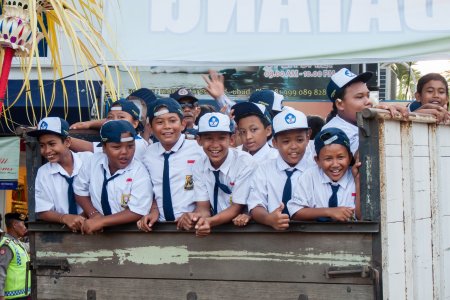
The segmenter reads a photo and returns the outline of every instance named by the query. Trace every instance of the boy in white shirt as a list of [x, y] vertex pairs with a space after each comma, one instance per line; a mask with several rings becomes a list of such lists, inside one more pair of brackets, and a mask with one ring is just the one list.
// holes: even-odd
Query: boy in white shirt
[[76, 203], [73, 188], [73, 183], [74, 179], [78, 174], [83, 162], [89, 159], [93, 154], [89, 152], [85, 152], [75, 153], [70, 151], [71, 139], [69, 135], [69, 124], [63, 119], [56, 117], [48, 117], [41, 120], [38, 125], [38, 129], [27, 133], [30, 136], [37, 137], [39, 142], [41, 154], [48, 162], [40, 167], [38, 170], [35, 182], [35, 211], [40, 219], [51, 222], [58, 222], [66, 225], [74, 232], [80, 230], [85, 218], [81, 216], [82, 210]]
[[302, 112], [295, 110], [284, 110], [275, 116], [273, 123], [274, 134], [273, 143], [279, 153], [278, 157], [270, 159], [260, 165], [255, 172], [251, 182], [251, 192], [248, 202], [248, 208], [254, 220], [258, 222], [272, 227], [277, 230], [286, 230], [289, 226], [289, 215], [287, 211], [287, 203], [292, 197], [292, 188], [293, 184], [307, 169], [313, 165], [312, 161], [305, 157], [305, 154], [309, 141], [310, 130], [307, 123], [307, 118]]
[[198, 221], [195, 225], [196, 235], [201, 237], [210, 234], [211, 227], [230, 222], [241, 212], [245, 205], [250, 191], [250, 186], [249, 182], [255, 166], [252, 157], [248, 153], [229, 147], [233, 142], [234, 137], [232, 128], [229, 117], [220, 113], [207, 113], [200, 118], [199, 123], [199, 136], [198, 141], [206, 154], [206, 157], [202, 159], [195, 165], [193, 174], [195, 198], [197, 207], [195, 211], [199, 217]]
[[105, 227], [137, 221], [149, 212], [153, 197], [152, 184], [144, 166], [138, 160], [134, 159], [136, 131], [129, 121], [121, 120], [113, 120], [105, 123], [100, 130], [101, 141], [104, 153], [97, 153], [87, 162], [83, 166], [74, 183], [74, 189], [77, 201], [89, 219], [84, 222], [81, 229], [85, 233], [90, 234], [100, 231]]
[[293, 220], [309, 221], [313, 220], [326, 221], [348, 221], [354, 218], [360, 219], [361, 215], [360, 208], [358, 170], [360, 163], [355, 164], [351, 149], [350, 142], [346, 134], [341, 130], [337, 128], [327, 128], [318, 133], [315, 139], [316, 157], [317, 166], [308, 169], [298, 180], [294, 188], [292, 199], [288, 203], [288, 210]]

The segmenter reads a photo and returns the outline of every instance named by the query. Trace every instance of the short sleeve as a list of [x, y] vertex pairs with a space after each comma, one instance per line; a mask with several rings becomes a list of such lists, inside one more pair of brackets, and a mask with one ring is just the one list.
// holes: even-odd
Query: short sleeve
[[209, 196], [207, 187], [206, 183], [205, 174], [207, 171], [205, 165], [204, 167], [203, 159], [200, 160], [200, 161], [194, 164], [193, 171], [194, 193], [194, 198], [196, 202], [210, 201], [210, 196]]
[[293, 185], [293, 190], [292, 199], [288, 201], [287, 206], [290, 216], [292, 216], [300, 210], [306, 207], [313, 207], [313, 187], [311, 179], [311, 175], [310, 172], [306, 172], [297, 179], [297, 183]]
[[45, 181], [46, 177], [52, 176], [49, 174], [44, 174], [47, 173], [44, 169], [47, 166], [45, 165], [38, 170], [35, 182], [35, 211], [36, 213], [55, 210], [54, 202], [51, 196], [48, 192], [48, 188], [44, 181]]
[[90, 196], [89, 189], [91, 172], [91, 168], [92, 160], [96, 158], [96, 156], [91, 156], [91, 158], [84, 161], [82, 166], [77, 176], [75, 177], [73, 185], [74, 191], [75, 194], [81, 196]]
[[137, 214], [144, 215], [148, 214], [150, 210], [153, 199], [153, 187], [148, 172], [142, 164], [139, 164], [138, 170], [137, 170], [135, 178], [133, 180], [133, 184], [130, 197], [130, 201], [128, 202], [128, 206], [131, 211]]

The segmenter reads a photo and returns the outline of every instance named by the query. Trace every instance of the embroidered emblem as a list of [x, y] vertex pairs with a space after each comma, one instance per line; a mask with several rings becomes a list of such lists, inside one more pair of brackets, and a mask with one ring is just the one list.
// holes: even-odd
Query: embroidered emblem
[[212, 116], [209, 120], [209, 126], [212, 127], [217, 127], [219, 124], [219, 120], [216, 116]]
[[296, 122], [296, 117], [292, 114], [290, 113], [285, 116], [285, 120], [287, 124], [292, 124]]

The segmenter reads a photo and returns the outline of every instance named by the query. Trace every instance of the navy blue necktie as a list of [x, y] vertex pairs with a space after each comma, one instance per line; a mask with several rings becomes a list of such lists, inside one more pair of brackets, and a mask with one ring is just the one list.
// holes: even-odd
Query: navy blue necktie
[[165, 153], [163, 154], [164, 158], [163, 179], [162, 187], [163, 191], [163, 209], [166, 222], [167, 221], [174, 221], [175, 219], [172, 202], [171, 193], [170, 183], [169, 168], [169, 156], [175, 152], [168, 152], [170, 153]]
[[330, 198], [329, 197], [328, 207], [333, 208], [338, 206], [338, 202], [337, 193], [339, 189], [339, 185], [334, 185], [330, 183], [330, 185], [332, 190], [332, 194]]
[[228, 194], [230, 194], [232, 193], [228, 186], [224, 184], [221, 183], [219, 179], [220, 170], [215, 170], [217, 171], [213, 171], [213, 173], [215, 177], [214, 194], [213, 205], [213, 215], [216, 215], [217, 213], [218, 199], [218, 193], [219, 187], [224, 193]]
[[107, 187], [108, 182], [112, 180], [122, 174], [116, 174], [108, 179], [106, 177], [106, 171], [107, 170], [103, 169], [104, 181], [103, 181], [101, 197], [101, 203], [104, 217], [105, 216], [110, 215], [112, 214], [111, 209], [109, 202], [108, 196]]
[[65, 179], [68, 184], [68, 198], [69, 210], [69, 214], [73, 214], [76, 215], [78, 214], [76, 201], [75, 198], [73, 186], [74, 177], [69, 177], [58, 172], [61, 176], [65, 178]]
[[283, 190], [282, 201], [284, 204], [283, 214], [289, 214], [287, 206], [288, 201], [292, 198], [292, 186], [291, 177], [293, 174], [297, 169], [294, 168], [292, 171], [285, 170], [287, 177]]

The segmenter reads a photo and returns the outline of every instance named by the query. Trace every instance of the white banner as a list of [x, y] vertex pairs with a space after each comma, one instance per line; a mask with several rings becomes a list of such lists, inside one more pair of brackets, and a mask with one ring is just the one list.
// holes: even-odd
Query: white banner
[[105, 16], [107, 25], [103, 26], [104, 36], [118, 51], [121, 58], [129, 65], [145, 66], [214, 65], [322, 64], [404, 61], [411, 61], [427, 59], [450, 59], [450, 0], [444, 0], [280, 0], [116, 0], [105, 2]]
[[0, 190], [15, 190], [17, 186], [19, 171], [20, 147], [20, 137], [0, 137]]

